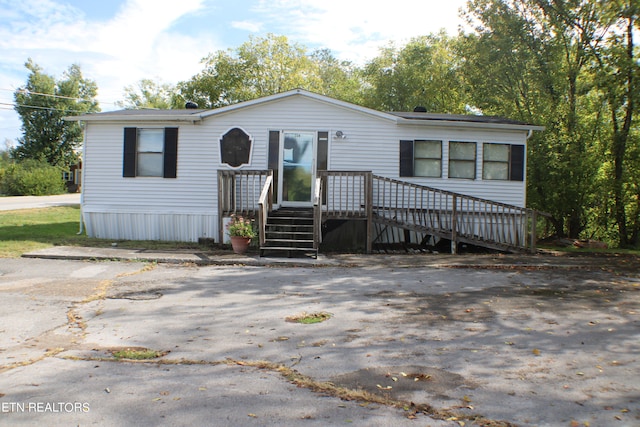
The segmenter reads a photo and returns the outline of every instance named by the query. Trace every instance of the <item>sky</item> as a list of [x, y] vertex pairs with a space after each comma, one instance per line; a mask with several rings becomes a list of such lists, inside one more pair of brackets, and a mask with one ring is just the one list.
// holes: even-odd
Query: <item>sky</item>
[[251, 37], [262, 37], [269, 33], [287, 36], [290, 42], [304, 45], [310, 50], [328, 48], [337, 58], [361, 65], [378, 55], [378, 49], [392, 42], [400, 46], [414, 37], [445, 30], [453, 36], [464, 23], [458, 12], [466, 4], [466, 0], [395, 0], [383, 2], [364, 0], [20, 0], [0, 0], [0, 149], [4, 149], [4, 141], [14, 141], [22, 135], [20, 118], [13, 110], [13, 92], [25, 84], [29, 73], [24, 65], [29, 57], [47, 73], [59, 79], [72, 63], [80, 65], [84, 77], [96, 81], [99, 90], [97, 98], [103, 111], [118, 109], [114, 102], [124, 99], [124, 89], [147, 77], [162, 83], [174, 84], [188, 79], [202, 70], [201, 60], [210, 53], [228, 49], [234, 50]]

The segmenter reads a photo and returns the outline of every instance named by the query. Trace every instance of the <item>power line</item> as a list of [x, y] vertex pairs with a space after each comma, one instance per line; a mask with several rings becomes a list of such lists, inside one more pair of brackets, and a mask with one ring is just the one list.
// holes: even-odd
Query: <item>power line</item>
[[[35, 95], [49, 97], [72, 100], [92, 102], [97, 100], [88, 99], [84, 98], [71, 97], [59, 95], [51, 94], [47, 94], [38, 92], [34, 92], [27, 89], [16, 89], [14, 90], [10, 89], [0, 88], [0, 91], [5, 91], [14, 93], [18, 92], [30, 95]], [[106, 104], [111, 104], [115, 105], [117, 102], [106, 102], [98, 101], [99, 103]]]
[[[84, 111], [78, 110], [69, 110], [57, 108], [49, 107], [35, 106], [31, 105], [21, 104], [8, 103], [0, 102], [0, 106], [11, 106], [15, 108], [16, 107], [29, 108], [45, 110], [54, 111], [67, 112], [80, 113], [84, 113]], [[13, 109], [13, 108], [0, 107], [0, 108], [8, 110]]]

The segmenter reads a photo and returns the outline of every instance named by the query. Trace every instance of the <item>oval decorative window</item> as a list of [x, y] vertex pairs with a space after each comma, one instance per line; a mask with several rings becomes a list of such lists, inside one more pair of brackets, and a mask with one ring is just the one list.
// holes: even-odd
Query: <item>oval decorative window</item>
[[244, 164], [249, 164], [252, 141], [251, 137], [243, 130], [239, 128], [233, 128], [223, 135], [220, 140], [220, 148], [221, 162], [227, 164], [232, 167], [239, 167]]

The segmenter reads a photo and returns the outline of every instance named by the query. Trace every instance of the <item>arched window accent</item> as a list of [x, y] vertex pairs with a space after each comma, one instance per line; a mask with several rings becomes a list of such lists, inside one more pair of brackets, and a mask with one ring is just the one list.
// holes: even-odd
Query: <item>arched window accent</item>
[[239, 167], [245, 164], [249, 164], [252, 142], [252, 138], [243, 130], [237, 127], [231, 129], [220, 138], [220, 149], [221, 163], [227, 164], [232, 167]]

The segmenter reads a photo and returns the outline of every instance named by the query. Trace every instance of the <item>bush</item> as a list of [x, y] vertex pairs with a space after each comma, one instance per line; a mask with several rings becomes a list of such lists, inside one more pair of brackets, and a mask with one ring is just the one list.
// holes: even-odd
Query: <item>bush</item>
[[0, 192], [4, 194], [13, 196], [28, 195], [38, 196], [47, 195], [61, 194], [66, 192], [66, 187], [62, 175], [62, 170], [46, 163], [30, 160], [8, 165], [0, 174]]

